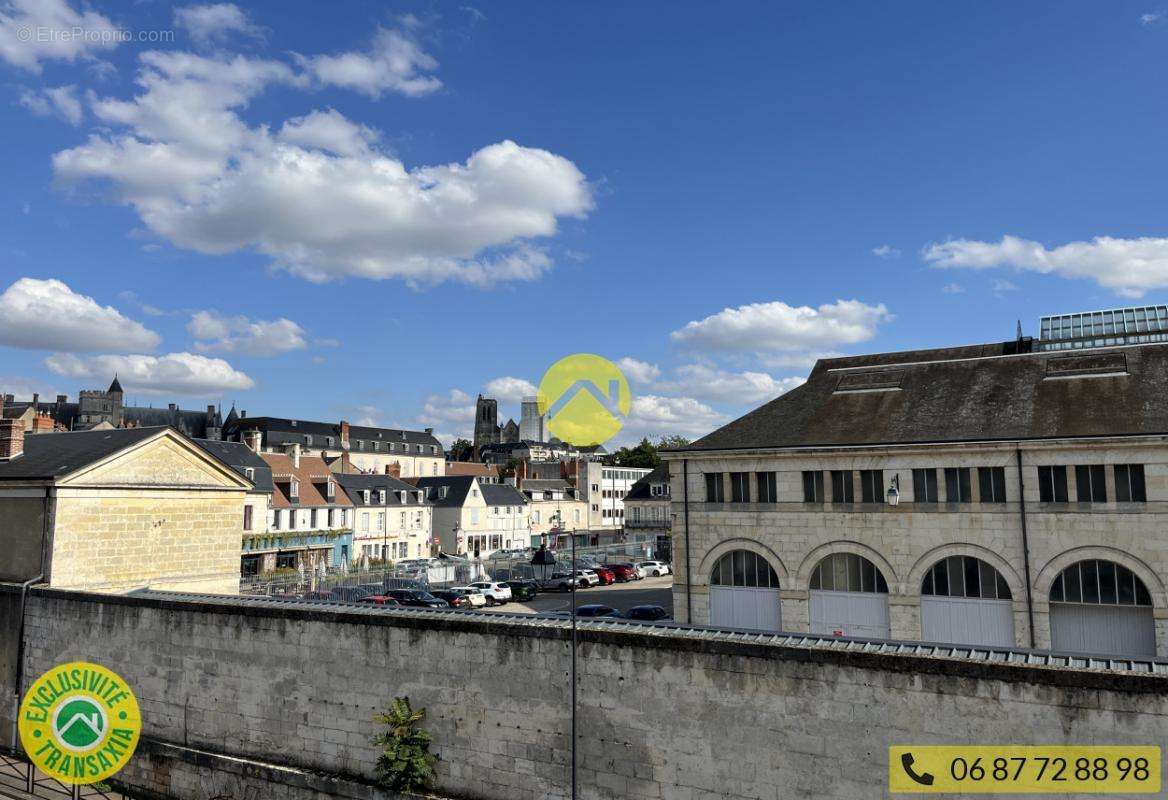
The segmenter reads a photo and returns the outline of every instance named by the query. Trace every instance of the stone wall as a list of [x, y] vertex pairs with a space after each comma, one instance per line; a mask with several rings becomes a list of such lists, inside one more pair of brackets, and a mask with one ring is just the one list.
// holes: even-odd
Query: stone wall
[[[232, 797], [324, 799], [318, 787], [296, 788], [305, 774], [367, 788], [376, 756], [368, 741], [377, 729], [371, 716], [397, 694], [427, 710], [426, 728], [434, 735], [443, 794], [494, 800], [562, 798], [569, 792], [569, 634], [566, 623], [327, 606], [310, 608], [219, 599], [190, 602], [155, 597], [95, 595], [42, 588], [29, 595], [25, 683], [55, 664], [80, 658], [101, 663], [123, 674], [140, 699], [147, 743], [120, 779], [154, 797], [206, 800], [229, 785]], [[579, 633], [579, 777], [582, 797], [704, 800], [748, 798], [867, 798], [885, 794], [887, 746], [900, 743], [1158, 743], [1168, 726], [1168, 677], [1156, 675], [1024, 666], [776, 645], [755, 639], [717, 639], [586, 622]], [[0, 622], [15, 590], [0, 586]], [[222, 766], [225, 754], [253, 763], [230, 770]], [[336, 797], [376, 796], [347, 790]]]

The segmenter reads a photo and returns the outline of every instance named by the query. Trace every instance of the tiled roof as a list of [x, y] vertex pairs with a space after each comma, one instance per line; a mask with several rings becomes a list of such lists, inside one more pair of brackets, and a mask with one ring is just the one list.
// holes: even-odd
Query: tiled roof
[[[276, 453], [261, 453], [260, 457], [271, 467], [274, 486], [272, 506], [276, 508], [303, 508], [341, 506], [353, 506], [352, 502], [342, 486], [338, 483], [335, 488], [334, 499], [330, 502], [322, 493], [322, 489], [330, 478], [336, 479], [322, 459], [314, 456], [300, 456], [299, 468], [294, 467], [290, 456]], [[299, 481], [298, 502], [292, 502], [290, 495], [290, 480], [293, 476]]]

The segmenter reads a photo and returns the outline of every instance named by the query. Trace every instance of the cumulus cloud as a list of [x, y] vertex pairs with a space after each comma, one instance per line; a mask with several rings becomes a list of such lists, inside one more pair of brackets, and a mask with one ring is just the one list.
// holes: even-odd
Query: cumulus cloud
[[[77, 11], [65, 0], [8, 0], [0, 3], [0, 58], [19, 68], [36, 73], [42, 71], [42, 62], [52, 60], [75, 61], [79, 59], [93, 58], [93, 54], [115, 48], [122, 39], [118, 27], [106, 17], [94, 11]], [[82, 31], [85, 35], [76, 35], [76, 31]]]
[[424, 403], [422, 412], [417, 419], [418, 424], [447, 431], [439, 437], [443, 442], [450, 443], [457, 438], [472, 438], [475, 415], [475, 399], [468, 394], [457, 389], [452, 389], [446, 394], [433, 394], [427, 397]]
[[18, 348], [69, 352], [132, 351], [153, 351], [161, 341], [160, 336], [122, 314], [111, 306], [103, 306], [90, 297], [75, 293], [62, 281], [21, 278], [0, 294], [0, 344]]
[[242, 34], [250, 36], [260, 36], [260, 30], [249, 19], [245, 12], [232, 3], [216, 3], [181, 7], [174, 11], [174, 22], [177, 27], [186, 29], [193, 40], [198, 44], [204, 46], [220, 42], [232, 34]]
[[963, 239], [928, 245], [923, 252], [923, 258], [937, 268], [989, 269], [1004, 268], [1054, 275], [1071, 279], [1090, 279], [1124, 297], [1141, 298], [1148, 290], [1168, 287], [1168, 238], [1152, 238], [1124, 239], [1109, 237], [1096, 237], [1090, 241], [1075, 241], [1050, 249], [1041, 243], [1012, 236], [1004, 236], [998, 243]]
[[618, 361], [617, 365], [629, 381], [636, 384], [650, 384], [661, 376], [661, 370], [657, 365], [629, 357], [624, 357]]
[[644, 395], [634, 395], [630, 412], [621, 431], [616, 435], [614, 444], [635, 442], [644, 437], [654, 439], [662, 436], [679, 435], [695, 438], [705, 434], [729, 421], [729, 417], [715, 410], [710, 406], [688, 397], [670, 397], [648, 394]]
[[872, 249], [872, 254], [880, 258], [888, 260], [898, 258], [901, 254], [902, 251], [887, 244], [883, 244]]
[[955, 282], [952, 282], [942, 287], [941, 292], [948, 294], [957, 294], [966, 292], [964, 286]]
[[538, 390], [535, 385], [524, 379], [507, 376], [491, 380], [484, 385], [484, 396], [498, 399], [502, 403], [519, 403], [523, 398], [536, 396]]
[[1165, 16], [1162, 11], [1156, 11], [1154, 12], [1146, 12], [1140, 16], [1140, 22], [1144, 27], [1149, 27], [1163, 22]]
[[227, 390], [247, 390], [254, 387], [254, 381], [244, 373], [237, 370], [224, 360], [185, 352], [177, 352], [160, 356], [140, 355], [101, 355], [82, 358], [71, 354], [56, 354], [46, 359], [46, 366], [56, 374], [78, 379], [107, 380], [116, 373], [126, 391], [148, 394], [175, 394], [205, 396], [214, 395]]
[[37, 90], [26, 90], [22, 92], [20, 99], [21, 105], [38, 115], [45, 116], [55, 115], [74, 125], [80, 125], [84, 115], [82, 104], [77, 94], [77, 88], [74, 84]]
[[547, 151], [504, 141], [481, 148], [462, 162], [410, 168], [372, 146], [376, 137], [332, 110], [290, 119], [273, 134], [266, 126], [250, 127], [236, 112], [271, 84], [305, 87], [305, 77], [281, 62], [241, 57], [222, 59], [186, 53], [147, 52], [140, 57], [139, 94], [131, 100], [96, 97], [90, 107], [105, 125], [82, 144], [54, 155], [54, 173], [63, 184], [99, 180], [112, 188], [116, 200], [134, 207], [148, 231], [180, 247], [207, 254], [223, 254], [251, 249], [270, 256], [276, 266], [315, 282], [347, 276], [381, 279], [399, 278], [418, 286], [453, 280], [481, 286], [537, 278], [552, 265], [541, 241], [557, 233], [560, 218], [585, 216], [593, 204], [591, 187], [572, 161]]
[[671, 333], [671, 340], [688, 349], [711, 352], [743, 352], [774, 353], [802, 351], [818, 352], [823, 348], [863, 342], [873, 337], [880, 324], [894, 318], [883, 304], [869, 305], [857, 300], [839, 300], [816, 308], [807, 306], [793, 307], [779, 301], [752, 304], [729, 308], [701, 320], [692, 321], [682, 328]]
[[237, 352], [253, 356], [270, 356], [306, 348], [308, 344], [305, 332], [298, 324], [285, 318], [270, 321], [252, 320], [244, 316], [225, 317], [214, 311], [203, 311], [194, 313], [186, 329], [196, 340], [195, 348], [201, 352], [219, 351], [228, 352]]
[[772, 399], [806, 382], [804, 377], [786, 377], [777, 379], [766, 373], [754, 371], [730, 372], [705, 364], [689, 364], [676, 368], [674, 380], [659, 383], [656, 388], [661, 391], [679, 394], [713, 402], [723, 402], [736, 404], [755, 404]]
[[378, 100], [384, 93], [393, 92], [413, 97], [429, 94], [441, 88], [442, 84], [438, 78], [427, 74], [438, 67], [437, 60], [423, 50], [411, 36], [402, 31], [391, 29], [380, 29], [375, 36], [371, 48], [365, 52], [346, 52], [335, 55], [297, 56], [300, 65], [322, 85], [353, 90]]

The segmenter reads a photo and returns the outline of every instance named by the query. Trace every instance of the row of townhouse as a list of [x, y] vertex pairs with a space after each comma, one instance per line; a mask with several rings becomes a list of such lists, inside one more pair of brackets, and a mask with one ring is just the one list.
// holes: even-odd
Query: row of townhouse
[[1005, 343], [819, 360], [805, 384], [665, 458], [671, 486], [675, 617], [681, 621], [745, 628], [968, 644], [1049, 648], [1069, 652], [1168, 656], [1168, 346], [1131, 336], [1074, 344], [1024, 339]]

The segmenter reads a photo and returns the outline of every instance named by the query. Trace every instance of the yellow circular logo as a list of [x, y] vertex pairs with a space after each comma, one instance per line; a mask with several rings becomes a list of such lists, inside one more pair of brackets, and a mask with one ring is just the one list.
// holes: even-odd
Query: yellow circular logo
[[125, 681], [115, 673], [99, 665], [83, 662], [72, 662], [55, 667], [42, 675], [31, 685], [20, 708], [18, 725], [21, 742], [30, 760], [45, 773], [58, 781], [71, 784], [89, 784], [104, 780], [120, 770], [129, 760], [137, 745], [141, 728], [141, 717], [137, 700]]
[[578, 446], [590, 446], [604, 443], [620, 430], [631, 408], [632, 398], [627, 380], [619, 368], [612, 362], [598, 355], [581, 353], [566, 357], [553, 364], [546, 372], [540, 382], [537, 398], [539, 413], [547, 416], [549, 433], [563, 442]]

